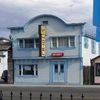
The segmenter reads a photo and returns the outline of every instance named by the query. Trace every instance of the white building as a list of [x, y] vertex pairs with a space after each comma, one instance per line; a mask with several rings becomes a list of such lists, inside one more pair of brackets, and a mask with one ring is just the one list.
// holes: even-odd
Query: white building
[[91, 66], [91, 64], [90, 60], [94, 58], [99, 55], [100, 55], [100, 46], [99, 42], [96, 42], [95, 37], [92, 36], [87, 34], [84, 34], [82, 37], [82, 54], [83, 62], [83, 66]]
[[9, 40], [5, 38], [2, 38], [1, 36], [0, 41], [0, 78], [1, 76], [3, 72], [3, 71], [8, 69], [8, 52], [9, 44]]

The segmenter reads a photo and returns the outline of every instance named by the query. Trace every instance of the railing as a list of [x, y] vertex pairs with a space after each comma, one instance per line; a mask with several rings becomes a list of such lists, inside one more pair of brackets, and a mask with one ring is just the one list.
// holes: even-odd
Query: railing
[[[9, 94], [9, 96], [3, 95], [2, 89], [0, 92], [0, 100], [84, 100], [84, 96], [82, 93], [78, 98], [76, 97], [72, 94], [71, 94], [68, 96], [63, 96], [63, 93], [58, 94], [60, 95], [54, 96], [53, 97], [53, 93], [49, 93], [48, 97], [45, 97], [47, 96], [42, 93], [38, 93], [37, 97], [39, 98], [34, 97], [32, 93], [33, 92], [28, 93], [26, 97], [25, 96], [24, 94], [23, 96], [24, 92], [19, 92], [17, 95], [13, 94], [12, 90]], [[5, 99], [5, 97], [6, 97], [6, 98]], [[90, 100], [90, 99], [89, 98], [89, 100]]]

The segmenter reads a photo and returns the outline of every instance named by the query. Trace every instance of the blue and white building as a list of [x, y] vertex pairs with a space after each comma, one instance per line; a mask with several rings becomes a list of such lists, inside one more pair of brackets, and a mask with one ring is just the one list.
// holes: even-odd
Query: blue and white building
[[[84, 27], [85, 23], [67, 23], [63, 20], [53, 15], [44, 15], [36, 16], [36, 17], [28, 21], [24, 26], [20, 27], [11, 27], [9, 28], [11, 32], [13, 53], [13, 59], [14, 65], [13, 63], [14, 73], [14, 84], [31, 84], [35, 85], [56, 84], [73, 84], [82, 85], [83, 83], [83, 66], [87, 66], [90, 65], [90, 58], [98, 55], [99, 53], [100, 52], [95, 50], [99, 49], [99, 45], [95, 40], [95, 39], [85, 34], [84, 33]], [[93, 48], [93, 53], [92, 51]]]

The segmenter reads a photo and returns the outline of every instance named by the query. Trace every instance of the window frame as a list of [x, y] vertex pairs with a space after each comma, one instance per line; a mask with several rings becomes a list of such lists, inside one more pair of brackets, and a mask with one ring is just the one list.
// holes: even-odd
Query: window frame
[[[18, 74], [20, 76], [29, 76], [38, 77], [39, 74], [38, 69], [39, 71], [38, 66], [37, 64], [26, 64], [24, 65], [19, 65]], [[29, 67], [31, 69], [29, 73], [29, 69], [27, 70], [25, 70], [25, 67]], [[25, 71], [26, 71], [26, 72], [25, 73]], [[32, 71], [34, 72], [31, 72]]]
[[[50, 43], [51, 43], [51, 46], [50, 47], [51, 47], [51, 49], [59, 49], [59, 48], [75, 48], [75, 36], [73, 35], [73, 36], [61, 36], [61, 37], [51, 37], [51, 42]], [[59, 46], [59, 39], [61, 39], [61, 38], [65, 38], [66, 42], [65, 44], [63, 43], [63, 46]], [[55, 38], [56, 42], [55, 44], [57, 45], [55, 47], [53, 46], [53, 39]], [[73, 43], [74, 45], [73, 46], [71, 46], [71, 37], [73, 38]], [[64, 41], [63, 41], [64, 42]], [[66, 44], [66, 45], [65, 45]]]
[[91, 40], [91, 52], [92, 54], [96, 54], [96, 41], [95, 40]]
[[97, 66], [98, 68], [97, 64], [99, 64], [99, 73], [100, 71], [100, 63], [95, 63], [95, 74], [96, 76], [100, 76], [100, 72], [98, 75], [97, 71], [98, 73], [98, 69]]
[[88, 49], [89, 45], [89, 39], [86, 37], [84, 37], [84, 48]]
[[[21, 39], [18, 39], [18, 48], [23, 49], [39, 49], [39, 38], [25, 38]], [[32, 46], [28, 47], [26, 47], [26, 43], [24, 42], [27, 40], [33, 40], [34, 41], [33, 44], [33, 48]], [[20, 41], [24, 41], [22, 43], [22, 46], [20, 45]], [[38, 43], [36, 42], [38, 39]], [[31, 45], [32, 45], [32, 44], [31, 43]]]

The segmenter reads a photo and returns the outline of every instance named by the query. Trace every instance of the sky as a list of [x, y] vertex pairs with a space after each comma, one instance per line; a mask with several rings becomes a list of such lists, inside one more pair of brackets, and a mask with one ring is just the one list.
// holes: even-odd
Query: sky
[[49, 14], [56, 15], [56, 16], [65, 20], [69, 23], [74, 22], [72, 23], [84, 22], [88, 22], [92, 24], [93, 2], [93, 0], [0, 0], [0, 37], [6, 37], [8, 38], [10, 34], [9, 30], [6, 28], [10, 27], [15, 26], [13, 27], [20, 26], [24, 26], [28, 21], [34, 17], [39, 15], [42, 14]]

